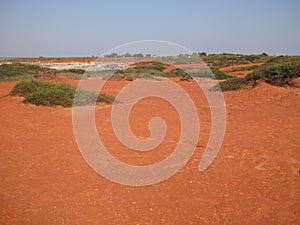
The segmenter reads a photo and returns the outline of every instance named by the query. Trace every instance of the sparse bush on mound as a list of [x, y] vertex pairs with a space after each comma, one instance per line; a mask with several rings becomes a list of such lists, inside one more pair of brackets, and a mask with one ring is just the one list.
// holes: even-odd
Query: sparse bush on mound
[[18, 82], [10, 92], [10, 95], [14, 95], [13, 96], [17, 95], [25, 97], [26, 96], [31, 93], [35, 92], [38, 88], [42, 88], [43, 89], [48, 88], [51, 84], [46, 82], [42, 82], [34, 80], [23, 80], [19, 82]]
[[211, 88], [212, 91], [221, 91], [237, 90], [242, 88], [249, 83], [254, 83], [253, 88], [258, 80], [264, 81], [272, 85], [279, 86], [293, 86], [292, 82], [294, 78], [300, 77], [300, 62], [286, 62], [286, 63], [270, 65], [260, 67], [253, 72], [249, 74], [243, 78], [234, 77], [227, 80]]
[[73, 68], [69, 69], [63, 69], [59, 71], [63, 73], [68, 73], [69, 71], [69, 73], [84, 74], [85, 72], [85, 70], [83, 69], [78, 69]]
[[188, 75], [185, 71], [179, 68], [175, 68], [177, 69], [174, 69], [170, 71], [165, 73], [167, 77], [180, 77], [178, 76], [184, 77]]
[[[26, 81], [21, 81], [16, 84], [10, 93], [10, 95], [17, 95], [24, 96], [25, 98], [24, 102], [29, 102], [36, 105], [51, 106], [55, 106], [59, 105], [65, 107], [71, 107], [73, 104], [77, 106], [91, 104], [95, 102], [104, 102], [111, 103], [116, 99], [112, 96], [104, 94], [98, 94], [94, 92], [78, 89], [76, 92], [76, 87], [66, 84], [56, 84], [39, 81], [33, 80], [28, 80]], [[76, 99], [74, 97], [76, 93]]]
[[21, 78], [31, 78], [36, 77], [43, 74], [45, 70], [45, 68], [43, 68], [37, 65], [25, 64], [17, 63], [13, 63], [11, 64], [4, 64], [0, 65], [0, 80], [5, 81], [12, 81], [17, 80]]
[[285, 63], [272, 65], [270, 66], [265, 66], [249, 74], [245, 77], [246, 82], [261, 80], [276, 86], [290, 86], [291, 81], [296, 78], [300, 76], [300, 63], [298, 62], [287, 62]]
[[197, 74], [193, 75], [197, 77], [208, 78], [220, 80], [231, 78], [234, 77], [223, 71], [221, 71], [217, 68], [212, 68], [204, 67], [199, 70], [199, 74]]
[[212, 71], [214, 75], [214, 77], [218, 80], [228, 79], [234, 77], [232, 76], [227, 73], [223, 71], [218, 70], [220, 69], [214, 68], [213, 67]]
[[86, 71], [83, 69], [76, 69], [73, 68], [69, 69], [65, 69], [59, 70], [59, 74], [60, 76], [64, 76], [74, 80], [79, 80], [84, 77], [83, 76], [83, 75]]
[[163, 72], [167, 67], [168, 65], [164, 63], [157, 61], [148, 61], [144, 62], [139, 62], [132, 65], [131, 68], [126, 69], [122, 70], [117, 70], [114, 75], [109, 79], [114, 80], [116, 80], [116, 78], [124, 79], [125, 80], [132, 81], [138, 78], [147, 78], [155, 76], [158, 77], [178, 77], [176, 76], [186, 77], [187, 73], [181, 69], [180, 68], [176, 68], [168, 72]]
[[244, 78], [234, 77], [232, 78], [230, 78], [224, 81], [219, 83], [219, 84], [215, 86], [210, 89], [212, 91], [226, 91], [237, 90], [241, 89], [247, 84]]
[[247, 71], [257, 69], [257, 68], [262, 66], [258, 65], [253, 65], [251, 66], [244, 66], [244, 67], [242, 66], [233, 68], [227, 72], [245, 71]]

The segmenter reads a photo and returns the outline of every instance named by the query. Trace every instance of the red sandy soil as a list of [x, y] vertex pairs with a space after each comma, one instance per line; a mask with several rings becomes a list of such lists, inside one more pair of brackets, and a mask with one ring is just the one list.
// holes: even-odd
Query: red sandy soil
[[163, 72], [168, 72], [174, 69], [178, 68], [185, 69], [185, 71], [190, 72], [199, 72], [200, 68], [206, 67], [206, 64], [202, 63], [198, 64], [185, 64], [171, 65], [166, 68]]
[[[203, 172], [198, 172], [198, 166], [209, 136], [210, 122], [208, 105], [195, 82], [180, 82], [178, 78], [174, 78], [192, 97], [196, 104], [201, 124], [201, 132], [195, 153], [188, 163], [179, 173], [162, 183], [145, 187], [130, 187], [110, 182], [93, 171], [84, 160], [79, 151], [74, 139], [72, 127], [72, 114], [70, 108], [62, 108], [40, 107], [22, 103], [22, 98], [6, 96], [15, 83], [0, 83], [0, 141], [1, 180], [0, 191], [1, 195], [0, 224], [300, 224], [300, 185], [299, 180], [300, 158], [300, 141], [298, 137], [300, 130], [300, 89], [274, 87], [264, 83], [251, 90], [243, 90], [224, 93], [227, 106], [227, 130], [223, 144], [217, 157], [209, 168]], [[147, 126], [150, 118], [158, 115], [164, 118], [168, 126], [168, 133], [163, 145], [152, 151], [145, 153], [134, 152], [119, 144], [112, 131], [110, 117], [111, 105], [100, 105], [96, 107], [96, 119], [101, 139], [115, 157], [126, 162], [138, 165], [144, 165], [158, 161], [170, 154], [175, 145], [179, 135], [178, 115], [170, 104], [156, 98], [147, 98], [135, 106], [130, 117], [133, 132], [139, 137], [147, 137], [149, 133]], [[120, 89], [126, 85], [128, 81], [109, 81], [103, 92], [116, 95]]]
[[244, 77], [248, 75], [250, 73], [254, 71], [252, 70], [248, 70], [250, 71], [241, 71], [229, 72], [230, 75], [233, 75], [239, 77]]
[[[220, 68], [221, 71], [228, 71], [235, 68], [240, 67], [244, 67], [257, 65], [259, 66], [265, 64], [263, 63], [251, 63], [249, 64], [238, 64], [225, 67]], [[245, 71], [240, 71], [228, 72], [229, 74], [239, 77], [244, 77], [248, 75], [250, 73], [254, 71], [252, 70], [249, 70]]]
[[263, 65], [265, 63], [251, 63], [247, 64], [238, 64], [227, 66], [219, 69], [222, 71], [226, 71], [239, 67], [243, 67], [254, 66], [258, 65], [257, 66]]

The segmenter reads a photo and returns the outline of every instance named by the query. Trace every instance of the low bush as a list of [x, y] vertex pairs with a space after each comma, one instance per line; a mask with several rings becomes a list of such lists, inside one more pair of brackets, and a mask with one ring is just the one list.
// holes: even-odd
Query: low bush
[[133, 64], [130, 68], [122, 70], [117, 70], [113, 76], [109, 79], [115, 80], [117, 78], [124, 79], [129, 81], [133, 81], [137, 78], [147, 78], [155, 76], [158, 77], [179, 77], [177, 76], [186, 77], [187, 73], [183, 70], [179, 68], [176, 68], [172, 70], [167, 72], [162, 72], [167, 68], [167, 64], [156, 61], [147, 61], [145, 62], [140, 62]]
[[76, 87], [66, 84], [56, 84], [39, 81], [33, 80], [28, 80], [26, 81], [21, 81], [16, 84], [10, 93], [10, 95], [19, 95], [25, 97], [24, 103], [29, 102], [36, 105], [51, 106], [55, 106], [59, 105], [65, 107], [70, 107], [73, 105], [77, 106], [91, 104], [95, 102], [104, 102], [111, 103], [116, 99], [112, 96], [108, 95], [102, 93], [98, 95], [97, 93], [85, 90], [78, 89], [76, 92]]
[[60, 72], [65, 73], [71, 73], [80, 74], [84, 74], [85, 72], [85, 70], [83, 69], [78, 69], [73, 68], [69, 69], [64, 69], [60, 70]]
[[233, 68], [227, 72], [245, 71], [247, 71], [256, 69], [261, 66], [259, 65], [253, 65], [251, 66], [242, 66]]
[[215, 79], [220, 80], [232, 78], [234, 76], [232, 76], [227, 73], [223, 71], [218, 70], [220, 69], [213, 68], [212, 71], [214, 75]]
[[83, 76], [86, 71], [83, 69], [76, 69], [73, 68], [69, 69], [65, 69], [59, 70], [59, 74], [60, 76], [64, 76], [74, 80], [79, 80], [83, 78], [84, 80], [85, 76], [84, 78]]
[[291, 81], [295, 78], [299, 77], [300, 75], [300, 63], [298, 62], [287, 62], [285, 63], [266, 66], [265, 66], [249, 74], [245, 77], [246, 82], [261, 80], [276, 86], [283, 86], [290, 85]]
[[199, 70], [199, 74], [194, 75], [197, 77], [208, 78], [220, 80], [231, 78], [234, 77], [223, 71], [221, 71], [217, 68], [212, 68], [204, 67], [206, 68], [202, 68]]
[[216, 85], [209, 90], [213, 91], [225, 91], [238, 90], [243, 88], [247, 83], [245, 79], [244, 78], [232, 77], [234, 78], [230, 78], [222, 82], [221, 82], [217, 85]]
[[300, 77], [300, 62], [285, 62], [287, 63], [278, 64], [263, 66], [249, 74], [244, 78], [240, 78], [236, 77], [228, 79], [225, 81], [211, 88], [212, 91], [221, 91], [237, 90], [242, 88], [246, 85], [250, 83], [257, 84], [258, 80], [264, 81], [272, 85], [279, 86], [292, 86], [292, 82], [294, 78]]
[[188, 75], [185, 71], [179, 68], [175, 68], [177, 69], [174, 69], [170, 71], [165, 73], [166, 76], [169, 77], [180, 77], [178, 76], [184, 77]]
[[12, 81], [17, 80], [21, 78], [32, 78], [39, 75], [43, 74], [46, 68], [43, 68], [37, 65], [25, 64], [17, 63], [14, 63], [10, 64], [4, 64], [0, 65], [0, 80], [7, 81]]

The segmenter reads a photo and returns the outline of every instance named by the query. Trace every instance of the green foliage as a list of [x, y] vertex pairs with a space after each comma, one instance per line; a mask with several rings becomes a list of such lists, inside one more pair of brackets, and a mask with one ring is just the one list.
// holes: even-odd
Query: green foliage
[[140, 70], [156, 70], [160, 72], [161, 72], [165, 69], [167, 65], [161, 62], [157, 61], [152, 61], [148, 62], [140, 62], [135, 65], [135, 69]]
[[221, 91], [237, 90], [242, 88], [246, 85], [252, 82], [256, 84], [258, 80], [261, 80], [276, 86], [290, 86], [292, 80], [300, 76], [300, 62], [287, 62], [285, 63], [277, 64], [260, 67], [253, 72], [249, 74], [244, 78], [239, 78], [237, 77], [231, 78], [211, 88], [212, 91]]
[[156, 61], [152, 61], [148, 62], [141, 62], [134, 64], [133, 63], [133, 67], [123, 70], [117, 70], [113, 76], [116, 77], [117, 77], [130, 81], [132, 81], [137, 78], [153, 76], [165, 76], [162, 72], [166, 67], [167, 66], [163, 63]]
[[215, 79], [220, 80], [227, 79], [232, 77], [234, 77], [230, 75], [223, 71], [221, 71], [217, 68], [213, 68], [205, 67], [204, 68], [200, 68], [199, 73], [200, 74], [193, 75], [199, 77]]
[[220, 69], [214, 68], [213, 67], [212, 71], [214, 75], [217, 80], [221, 80], [226, 79], [234, 77], [232, 76], [227, 73], [223, 71], [218, 70]]
[[137, 58], [141, 58], [145, 56], [141, 53], [137, 53], [132, 55], [134, 56], [132, 57]]
[[259, 65], [254, 65], [250, 66], [242, 66], [233, 68], [227, 72], [243, 71], [247, 71], [256, 69], [261, 66]]
[[116, 53], [110, 53], [112, 54], [107, 54], [103, 56], [106, 58], [119, 58], [119, 55]]
[[59, 71], [59, 72], [64, 73], [71, 73], [80, 74], [84, 74], [85, 72], [85, 70], [83, 69], [78, 69], [73, 68], [69, 69], [64, 69]]
[[271, 65], [262, 67], [261, 69], [256, 70], [245, 77], [245, 80], [248, 82], [253, 81], [262, 80], [273, 85], [279, 86], [283, 86], [290, 85], [290, 82], [295, 78], [300, 76], [300, 63], [298, 62], [286, 62], [286, 63]]
[[115, 97], [114, 97], [110, 95], [108, 95], [104, 93], [101, 93], [98, 95], [97, 102], [101, 102], [112, 103], [115, 101]]
[[170, 71], [165, 73], [166, 76], [169, 77], [176, 77], [180, 76], [183, 77], [187, 75], [188, 75], [185, 71], [179, 68], [175, 68], [177, 69], [174, 69]]
[[234, 78], [230, 78], [222, 82], [217, 85], [216, 85], [209, 90], [213, 91], [225, 91], [238, 90], [243, 88], [247, 83], [245, 79], [244, 78], [232, 77]]
[[48, 88], [39, 88], [35, 91], [27, 95], [24, 102], [29, 102], [36, 105], [50, 106], [54, 106], [59, 105], [65, 107], [71, 107], [73, 102], [75, 92], [74, 87], [64, 84], [55, 84], [57, 85], [53, 85], [46, 87]]
[[17, 80], [21, 78], [33, 78], [34, 76], [38, 76], [42, 74], [45, 70], [45, 68], [41, 68], [41, 67], [37, 65], [25, 64], [17, 63], [13, 63], [11, 64], [4, 64], [0, 65], [0, 80], [5, 81], [12, 81]]
[[25, 97], [24, 102], [29, 102], [36, 105], [50, 106], [54, 106], [59, 105], [65, 107], [70, 107], [73, 105], [77, 106], [91, 104], [95, 102], [103, 102], [112, 103], [115, 99], [113, 96], [102, 94], [97, 95], [97, 93], [85, 90], [78, 89], [76, 92], [76, 87], [66, 84], [56, 84], [44, 82], [33, 80], [27, 80], [25, 81], [21, 81], [16, 84], [13, 89], [10, 93], [10, 95], [20, 95]]
[[83, 76], [83, 75], [86, 71], [83, 69], [78, 69], [73, 68], [69, 69], [65, 69], [59, 70], [59, 74], [60, 76], [64, 76], [74, 80], [79, 80], [84, 77]]
[[114, 77], [118, 77], [125, 80], [132, 81], [137, 78], [147, 78], [155, 76], [160, 77], [175, 77], [179, 76], [183, 77], [187, 76], [187, 73], [183, 70], [179, 68], [176, 68], [172, 70], [167, 72], [163, 72], [167, 67], [168, 65], [164, 63], [157, 61], [147, 61], [145, 62], [140, 62], [136, 63], [130, 68], [123, 70], [117, 70], [115, 74], [113, 75], [112, 79], [114, 79]]

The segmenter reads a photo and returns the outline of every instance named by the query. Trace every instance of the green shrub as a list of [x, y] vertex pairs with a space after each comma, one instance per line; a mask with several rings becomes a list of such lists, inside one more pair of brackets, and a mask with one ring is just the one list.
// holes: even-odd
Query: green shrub
[[115, 101], [115, 97], [114, 97], [110, 95], [108, 95], [104, 93], [100, 93], [97, 98], [97, 102], [101, 102], [112, 103]]
[[50, 106], [54, 106], [59, 105], [65, 107], [71, 107], [73, 102], [75, 92], [74, 88], [68, 85], [64, 84], [58, 84], [56, 85], [50, 86], [46, 88], [39, 88], [35, 91], [27, 95], [24, 102], [29, 102], [36, 105]]
[[227, 72], [245, 71], [247, 71], [256, 69], [261, 66], [259, 65], [253, 65], [251, 66], [244, 66], [244, 67], [242, 66], [233, 68]]
[[213, 70], [212, 68], [212, 71], [214, 75], [215, 79], [220, 80], [231, 78], [234, 76], [232, 76], [227, 73], [223, 71], [221, 71], [218, 69], [214, 68]]
[[179, 68], [175, 68], [177, 69], [174, 69], [170, 71], [165, 73], [166, 76], [169, 77], [176, 77], [180, 76], [183, 77], [187, 75], [188, 75], [185, 71]]
[[220, 80], [231, 78], [234, 77], [223, 71], [221, 71], [217, 68], [212, 68], [204, 67], [206, 68], [202, 68], [199, 70], [199, 74], [193, 76], [208, 78]]
[[133, 65], [133, 67], [127, 69], [121, 70], [117, 70], [111, 79], [114, 79], [114, 77], [118, 77], [129, 81], [132, 81], [137, 78], [146, 78], [154, 76], [163, 77], [171, 77], [180, 76], [184, 77], [188, 74], [185, 71], [179, 68], [176, 68], [168, 72], [163, 72], [167, 67], [168, 65], [164, 63], [157, 61], [148, 61], [144, 62], [139, 62]]
[[21, 78], [33, 78], [34, 76], [38, 76], [42, 74], [45, 70], [45, 68], [41, 68], [41, 67], [37, 65], [25, 64], [17, 63], [13, 63], [11, 64], [4, 64], [0, 65], [0, 80], [5, 80], [10, 81], [17, 80]]
[[247, 83], [245, 79], [244, 78], [232, 77], [234, 78], [230, 78], [222, 82], [217, 85], [216, 85], [209, 90], [213, 91], [225, 91], [238, 90], [243, 88]]
[[76, 87], [66, 84], [56, 84], [32, 80], [27, 81], [21, 81], [16, 84], [13, 89], [10, 93], [10, 95], [20, 95], [25, 97], [24, 102], [29, 102], [36, 105], [50, 106], [54, 106], [59, 105], [65, 107], [70, 107], [73, 105], [77, 106], [91, 104], [95, 102], [104, 102], [111, 103], [116, 99], [112, 96], [108, 95], [102, 93], [98, 95], [97, 93], [85, 90], [78, 89], [76, 92]]
[[14, 95], [13, 96], [17, 95], [25, 97], [26, 96], [31, 93], [35, 92], [38, 88], [44, 88], [44, 89], [50, 86], [52, 84], [45, 82], [40, 82], [30, 79], [32, 80], [23, 80], [18, 82], [10, 92], [10, 95]]
[[260, 69], [256, 70], [245, 77], [245, 80], [248, 82], [253, 81], [262, 80], [273, 85], [279, 86], [283, 86], [290, 85], [290, 82], [295, 78], [300, 76], [300, 63], [298, 62], [285, 62], [287, 63], [278, 64], [267, 66], [265, 66]]
[[71, 73], [80, 74], [84, 74], [85, 72], [85, 70], [83, 69], [78, 69], [73, 68], [69, 69], [63, 69], [58, 72], [65, 73]]

